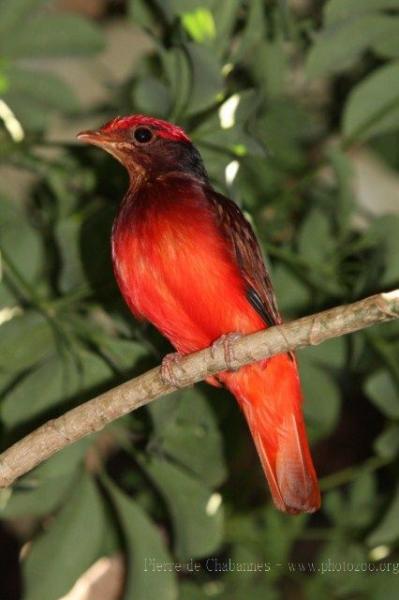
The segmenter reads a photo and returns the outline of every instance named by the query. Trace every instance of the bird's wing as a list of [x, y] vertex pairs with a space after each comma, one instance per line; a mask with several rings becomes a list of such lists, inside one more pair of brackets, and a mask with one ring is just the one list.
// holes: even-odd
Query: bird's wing
[[267, 271], [261, 249], [251, 226], [237, 205], [231, 200], [213, 190], [209, 195], [218, 223], [225, 238], [231, 246], [232, 251], [246, 284], [246, 293], [248, 301], [261, 317], [266, 325], [270, 326], [281, 323], [281, 318], [278, 310], [270, 276]]

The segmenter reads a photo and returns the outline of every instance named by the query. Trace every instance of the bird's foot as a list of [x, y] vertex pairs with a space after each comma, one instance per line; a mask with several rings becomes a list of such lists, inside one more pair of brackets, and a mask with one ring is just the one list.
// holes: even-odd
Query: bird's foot
[[237, 332], [232, 333], [224, 334], [212, 344], [211, 349], [212, 357], [215, 351], [222, 346], [224, 352], [224, 356], [227, 367], [229, 371], [237, 371], [240, 367], [237, 357], [235, 355], [233, 343], [242, 338], [242, 334]]
[[182, 356], [180, 353], [176, 352], [167, 354], [162, 360], [161, 367], [161, 378], [164, 383], [172, 386], [176, 388], [180, 388], [183, 387], [180, 382], [175, 372], [175, 366], [178, 365], [181, 360]]

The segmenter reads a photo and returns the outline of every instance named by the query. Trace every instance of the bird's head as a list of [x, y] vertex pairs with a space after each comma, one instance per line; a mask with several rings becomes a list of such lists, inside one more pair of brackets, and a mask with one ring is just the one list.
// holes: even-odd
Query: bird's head
[[124, 117], [118, 117], [108, 122], [97, 130], [85, 131], [78, 134], [78, 139], [100, 147], [111, 154], [126, 167], [131, 178], [144, 175], [148, 178], [174, 171], [180, 171], [187, 172], [203, 180], [207, 180], [206, 172], [200, 155], [183, 129], [166, 121], [143, 115], [132, 115]]

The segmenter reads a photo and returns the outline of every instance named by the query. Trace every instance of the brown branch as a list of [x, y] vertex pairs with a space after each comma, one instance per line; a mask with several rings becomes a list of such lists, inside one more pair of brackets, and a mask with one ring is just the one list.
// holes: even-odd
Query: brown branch
[[[0, 455], [0, 487], [6, 487], [12, 484], [17, 478], [26, 473], [62, 449], [89, 434], [103, 429], [105, 425], [161, 396], [165, 395], [176, 389], [162, 380], [159, 366], [100, 395], [93, 399], [69, 411], [61, 417], [49, 421], [13, 445]], [[399, 318], [399, 289], [391, 292], [375, 295], [349, 305], [341, 306], [285, 324], [242, 337], [233, 343], [234, 355], [237, 362], [237, 367], [284, 352], [319, 344], [329, 339], [353, 332], [375, 324]], [[189, 386], [227, 368], [224, 351], [221, 346], [214, 349], [208, 348], [187, 356], [173, 366], [175, 376], [180, 388]]]

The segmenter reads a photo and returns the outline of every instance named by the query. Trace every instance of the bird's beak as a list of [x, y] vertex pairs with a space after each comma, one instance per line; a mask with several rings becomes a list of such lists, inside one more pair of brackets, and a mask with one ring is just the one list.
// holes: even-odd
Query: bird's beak
[[82, 141], [99, 147], [112, 155], [123, 164], [125, 163], [124, 156], [126, 152], [126, 148], [127, 144], [115, 136], [115, 133], [107, 133], [100, 129], [98, 130], [89, 130], [81, 132], [77, 135], [77, 138]]
[[105, 134], [100, 130], [88, 130], [86, 131], [80, 132], [77, 136], [78, 139], [84, 142], [103, 147], [107, 144], [112, 143], [112, 140]]

